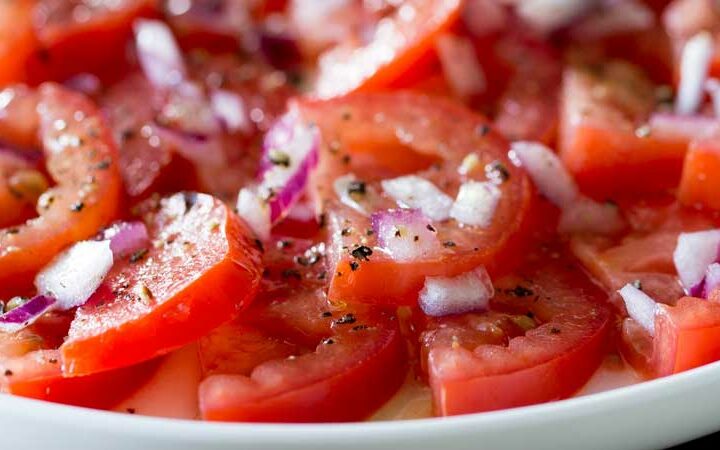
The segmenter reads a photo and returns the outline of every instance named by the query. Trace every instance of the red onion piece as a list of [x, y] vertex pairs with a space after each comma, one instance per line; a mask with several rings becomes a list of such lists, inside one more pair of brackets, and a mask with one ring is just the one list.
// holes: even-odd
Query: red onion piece
[[12, 333], [20, 330], [30, 325], [41, 316], [54, 307], [56, 303], [56, 299], [50, 296], [44, 295], [37, 295], [20, 306], [10, 311], [0, 315], [0, 331], [8, 333]]
[[705, 89], [710, 96], [712, 101], [713, 106], [713, 110], [716, 118], [720, 118], [720, 81], [716, 78], [709, 78], [705, 84]]
[[113, 253], [110, 247], [110, 241], [104, 240], [102, 241], [80, 241], [61, 253], [39, 272], [35, 279], [35, 285], [39, 294], [47, 295], [56, 298], [58, 309], [65, 310], [84, 304], [100, 285], [113, 264]]
[[511, 144], [511, 157], [518, 162], [525, 169], [540, 192], [553, 203], [561, 208], [567, 207], [575, 201], [579, 194], [574, 180], [567, 170], [558, 156], [550, 149], [541, 143], [522, 141], [517, 141]]
[[720, 287], [720, 263], [714, 263], [709, 265], [706, 271], [703, 288], [703, 298], [708, 298], [711, 294], [714, 291]]
[[226, 156], [220, 136], [214, 135], [208, 135], [194, 134], [173, 128], [164, 127], [156, 124], [152, 126], [153, 134], [158, 136], [164, 144], [169, 146], [176, 152], [188, 160], [200, 165], [217, 167], [226, 163]]
[[628, 315], [646, 330], [650, 335], [654, 335], [655, 321], [656, 314], [660, 311], [657, 302], [639, 289], [630, 284], [628, 284], [621, 288], [618, 292], [624, 300]]
[[472, 42], [466, 38], [450, 34], [443, 34], [436, 40], [436, 50], [442, 66], [445, 78], [456, 95], [461, 98], [466, 99], [484, 92], [487, 84], [484, 71], [479, 61]]
[[465, 5], [462, 16], [463, 22], [467, 27], [471, 34], [476, 37], [481, 37], [501, 31], [508, 24], [509, 15], [505, 8], [496, 0], [468, 0]]
[[429, 316], [441, 316], [487, 310], [490, 300], [494, 294], [494, 289], [487, 271], [482, 266], [456, 277], [427, 277], [424, 286], [419, 295], [419, 305], [425, 314]]
[[707, 32], [701, 32], [694, 36], [686, 42], [683, 48], [680, 63], [680, 80], [676, 102], [675, 109], [678, 114], [688, 115], [696, 112], [702, 103], [704, 94], [704, 84], [708, 74], [711, 59], [712, 59], [714, 45], [712, 36]]
[[397, 261], [411, 261], [436, 255], [443, 250], [430, 220], [423, 215], [421, 211], [414, 209], [398, 209], [396, 210], [387, 210], [373, 213], [371, 217], [372, 229], [377, 238], [378, 244], [391, 258]]
[[392, 179], [382, 181], [381, 185], [386, 194], [393, 198], [401, 207], [421, 210], [424, 215], [433, 220], [439, 221], [446, 220], [449, 216], [450, 209], [453, 203], [453, 199], [439, 189], [431, 182], [418, 176], [412, 175], [408, 175]]
[[100, 236], [100, 240], [109, 240], [114, 259], [119, 259], [127, 257], [138, 251], [146, 249], [150, 246], [150, 241], [146, 225], [142, 222], [137, 221], [133, 222], [121, 222], [114, 224], [103, 231]]
[[88, 73], [80, 73], [70, 78], [63, 83], [64, 86], [92, 97], [100, 93], [102, 89], [102, 82], [96, 75]]
[[697, 115], [687, 116], [665, 113], [654, 113], [649, 119], [648, 123], [652, 135], [658, 136], [690, 140], [708, 135], [718, 127], [718, 123], [715, 117]]
[[248, 135], [252, 130], [251, 122], [248, 116], [244, 102], [240, 95], [230, 91], [220, 89], [212, 92], [210, 96], [210, 101], [212, 109], [216, 117], [221, 123], [227, 132], [234, 133], [239, 131]]
[[713, 263], [720, 261], [719, 255], [720, 241], [720, 229], [709, 230], [687, 233], [682, 233], [679, 235], [677, 245], [673, 254], [673, 260], [678, 274], [686, 293], [692, 296], [698, 296], [702, 295], [705, 275], [708, 267]]
[[181, 51], [169, 27], [163, 22], [155, 20], [137, 19], [133, 26], [135, 34], [138, 59], [141, 67], [148, 80], [155, 86], [159, 88], [168, 88], [176, 85], [186, 78], [186, 70]]

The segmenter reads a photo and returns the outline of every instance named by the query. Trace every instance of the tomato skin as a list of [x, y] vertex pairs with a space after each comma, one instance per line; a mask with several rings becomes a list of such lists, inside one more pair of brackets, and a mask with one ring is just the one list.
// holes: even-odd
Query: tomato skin
[[61, 347], [64, 373], [79, 376], [130, 365], [168, 352], [195, 340], [219, 325], [231, 319], [252, 300], [257, 290], [262, 270], [258, 251], [245, 224], [221, 202], [205, 194], [180, 193], [161, 202], [160, 210], [149, 211], [145, 218], [152, 238], [160, 240], [141, 261], [116, 262], [103, 284], [87, 303], [79, 308], [69, 330], [68, 338]]
[[[455, 104], [444, 100], [406, 92], [391, 94], [360, 94], [323, 102], [306, 102], [300, 105], [303, 117], [319, 125], [324, 143], [323, 156], [311, 187], [318, 203], [329, 212], [329, 230], [333, 236], [332, 277], [329, 296], [351, 302], [380, 302], [384, 304], [414, 304], [426, 276], [448, 276], [463, 273], [483, 264], [493, 273], [500, 273], [515, 263], [527, 230], [528, 212], [533, 202], [531, 187], [526, 175], [507, 158], [507, 143], [498, 135], [490, 130], [486, 120]], [[484, 165], [498, 162], [508, 170], [509, 178], [499, 186], [503, 193], [491, 225], [483, 233], [470, 231], [457, 226], [436, 224], [440, 241], [450, 240], [456, 244], [453, 252], [413, 262], [397, 262], [377, 252], [353, 270], [349, 269], [352, 256], [340, 248], [356, 245], [361, 239], [372, 247], [375, 237], [365, 235], [370, 221], [339, 204], [334, 198], [332, 183], [339, 176], [347, 173], [368, 174], [369, 182], [415, 172], [447, 190], [456, 189], [462, 181], [456, 170], [471, 149], [475, 149], [480, 159], [477, 172], [484, 174]], [[406, 143], [400, 142], [398, 130], [413, 138]], [[341, 232], [348, 226], [346, 218], [352, 223], [351, 234]], [[382, 286], [383, 296], [376, 296], [377, 286]], [[386, 208], [397, 207], [394, 202], [388, 202]], [[342, 151], [332, 150], [336, 144]]]
[[717, 195], [720, 188], [720, 182], [717, 177], [720, 173], [720, 141], [717, 136], [692, 141], [684, 162], [682, 176], [677, 196], [680, 202], [687, 206], [700, 207], [716, 210], [720, 210], [720, 200]]
[[[433, 393], [436, 414], [443, 416], [523, 406], [567, 397], [583, 385], [599, 365], [606, 351], [612, 316], [604, 303], [605, 295], [569, 260], [549, 260], [546, 253], [526, 272], [521, 270], [520, 275], [496, 282], [495, 306], [491, 301], [491, 311], [527, 314], [523, 320], [540, 321], [531, 331], [517, 334], [499, 327], [491, 312], [477, 318], [483, 325], [466, 325], [463, 317], [440, 319], [430, 331], [426, 331], [424, 341], [428, 356], [429, 378]], [[531, 314], [526, 313], [521, 304], [526, 304]], [[473, 315], [463, 316], [472, 323]], [[517, 285], [527, 290], [518, 291]], [[483, 322], [483, 316], [489, 323]]]
[[22, 81], [26, 78], [25, 63], [36, 50], [36, 42], [32, 24], [32, 10], [33, 0], [19, 0], [0, 3], [0, 42], [0, 86], [4, 86]]

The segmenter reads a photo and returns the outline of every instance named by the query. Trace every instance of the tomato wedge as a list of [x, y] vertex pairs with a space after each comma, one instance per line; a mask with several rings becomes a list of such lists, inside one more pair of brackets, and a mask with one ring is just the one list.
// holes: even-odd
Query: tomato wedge
[[244, 223], [221, 202], [208, 195], [182, 192], [166, 199], [158, 205], [151, 201], [146, 206], [145, 220], [154, 243], [152, 247], [123, 261], [117, 261], [101, 286], [85, 305], [79, 307], [69, 330], [67, 339], [61, 347], [64, 373], [79, 376], [134, 364], [168, 352], [193, 341], [233, 317], [252, 300], [256, 292], [262, 270], [259, 253]]
[[[288, 268], [281, 262], [270, 263], [264, 292], [254, 306], [233, 323], [222, 327], [200, 341], [200, 355], [206, 376], [200, 387], [200, 408], [203, 419], [221, 421], [278, 422], [333, 422], [365, 419], [395, 392], [405, 378], [407, 368], [404, 344], [394, 315], [376, 307], [329, 301], [323, 292], [312, 267], [295, 265], [306, 270]], [[296, 240], [287, 251], [288, 255], [304, 255]]]
[[595, 371], [604, 356], [612, 320], [609, 308], [604, 305], [606, 295], [594, 285], [573, 261], [564, 257], [552, 258], [549, 252], [545, 252], [516, 274], [499, 280], [495, 284], [496, 293], [488, 313], [473, 313], [433, 320], [422, 336], [436, 413], [443, 416], [508, 408], [550, 401], [569, 396], [583, 385]]
[[432, 51], [436, 37], [453, 24], [459, 15], [463, 2], [459, 0], [410, 0], [403, 3], [392, 16], [380, 21], [371, 40], [363, 46], [341, 45], [330, 50], [320, 57], [319, 66], [320, 72], [316, 81], [315, 92], [321, 99], [339, 96], [357, 91], [377, 90], [387, 86], [412, 68], [413, 64]]
[[677, 195], [680, 202], [691, 207], [698, 207], [716, 210], [720, 210], [720, 200], [716, 195], [720, 186], [719, 182], [720, 168], [720, 141], [716, 132], [714, 135], [693, 141], [685, 158], [681, 180]]
[[44, 147], [47, 170], [57, 184], [42, 195], [38, 204], [39, 217], [19, 226], [0, 231], [0, 281], [1, 291], [12, 285], [21, 287], [30, 280], [36, 272], [61, 250], [72, 243], [93, 236], [98, 230], [116, 217], [121, 195], [121, 180], [118, 172], [117, 151], [103, 119], [92, 103], [83, 96], [53, 84], [45, 84], [39, 88], [40, 98], [37, 108], [39, 112], [39, 133]]
[[[332, 235], [330, 268], [332, 274], [329, 297], [352, 302], [378, 302], [388, 304], [414, 304], [426, 276], [451, 276], [461, 274], [483, 264], [494, 274], [510, 265], [527, 232], [528, 211], [533, 199], [529, 182], [524, 173], [510, 162], [507, 156], [507, 143], [491, 130], [486, 120], [464, 108], [444, 100], [411, 93], [377, 94], [360, 94], [337, 100], [304, 103], [300, 106], [304, 118], [319, 125], [324, 143], [313, 189], [317, 200], [328, 214], [329, 231]], [[463, 182], [499, 174], [500, 199], [490, 225], [484, 228], [463, 226], [452, 220], [432, 223], [438, 238], [445, 245], [440, 253], [408, 262], [399, 262], [376, 249], [371, 256], [358, 262], [352, 251], [361, 245], [376, 248], [377, 238], [366, 230], [371, 229], [370, 218], [340, 203], [332, 185], [339, 176], [352, 173], [362, 175], [368, 188], [382, 193], [381, 179], [412, 173], [432, 182], [453, 197]], [[458, 168], [469, 153], [477, 155], [477, 165], [465, 176], [458, 175]], [[369, 213], [399, 206], [391, 199], [382, 197]]]
[[32, 27], [32, 8], [33, 0], [20, 0], [16, 1], [0, 2], [0, 87], [24, 80], [25, 76], [25, 63], [32, 56], [36, 49], [35, 37]]

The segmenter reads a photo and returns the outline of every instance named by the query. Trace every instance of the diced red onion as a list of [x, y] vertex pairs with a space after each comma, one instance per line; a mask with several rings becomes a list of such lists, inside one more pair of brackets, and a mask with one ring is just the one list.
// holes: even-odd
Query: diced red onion
[[449, 34], [443, 34], [436, 40], [436, 50], [442, 66], [445, 78], [457, 96], [467, 98], [483, 93], [486, 88], [486, 77], [471, 41], [467, 38]]
[[220, 89], [212, 92], [210, 96], [210, 100], [213, 111], [226, 130], [232, 133], [239, 131], [248, 135], [252, 130], [251, 123], [243, 100], [238, 94], [226, 90]]
[[56, 299], [50, 296], [44, 295], [37, 295], [23, 304], [15, 308], [10, 311], [0, 315], [0, 332], [12, 333], [20, 330], [30, 325], [34, 322], [41, 316], [53, 308], [56, 303]]
[[717, 262], [709, 265], [706, 271], [703, 288], [703, 298], [708, 298], [713, 291], [717, 290], [720, 286], [720, 263]]
[[564, 208], [575, 202], [579, 194], [574, 180], [567, 170], [558, 156], [550, 149], [541, 143], [522, 141], [512, 142], [510, 156], [520, 164], [527, 172], [542, 195], [561, 208]]
[[491, 224], [502, 193], [494, 183], [486, 182], [469, 181], [461, 185], [456, 199], [451, 208], [449, 215], [460, 223], [467, 225], [483, 227], [487, 227]]
[[500, 2], [493, 0], [468, 0], [465, 5], [462, 16], [464, 23], [473, 36], [477, 37], [481, 37], [501, 31], [507, 24], [509, 14]]
[[250, 13], [248, 9], [251, 2], [240, 0], [168, 0], [165, 4], [165, 10], [171, 23], [183, 30], [187, 30], [191, 32], [203, 32], [213, 35], [229, 37], [242, 40], [243, 36], [252, 26]]
[[687, 115], [695, 113], [701, 105], [704, 94], [704, 84], [708, 74], [710, 63], [713, 53], [713, 39], [709, 32], [701, 32], [694, 36], [686, 42], [683, 48], [680, 63], [680, 79], [675, 107], [675, 111], [679, 114]]
[[270, 207], [270, 217], [272, 223], [277, 223], [303, 194], [312, 170], [317, 166], [319, 155], [319, 134], [316, 128], [303, 122], [297, 111], [293, 109], [278, 120], [266, 135], [263, 145], [263, 153], [257, 191], [261, 198], [267, 200]]
[[334, 190], [337, 196], [344, 205], [348, 206], [364, 215], [369, 215], [373, 209], [373, 205], [377, 204], [379, 200], [379, 195], [372, 186], [364, 185], [365, 192], [361, 194], [355, 194], [351, 192], [351, 187], [360, 180], [353, 174], [347, 174], [337, 178], [333, 184]]
[[716, 78], [709, 78], [705, 84], [705, 89], [711, 97], [712, 101], [715, 118], [720, 118], [720, 81]]
[[150, 241], [146, 225], [142, 222], [137, 221], [133, 222], [122, 222], [116, 223], [104, 230], [100, 236], [100, 240], [109, 240], [112, 253], [115, 260], [121, 259], [129, 256], [138, 251], [149, 248]]
[[593, 14], [589, 14], [586, 18], [573, 27], [571, 32], [574, 37], [580, 39], [597, 39], [616, 34], [645, 30], [654, 26], [655, 22], [655, 14], [647, 5], [635, 0], [627, 0], [616, 2], [606, 6]]
[[719, 255], [720, 241], [720, 229], [712, 229], [710, 230], [686, 233], [681, 233], [678, 238], [677, 245], [673, 254], [673, 260], [678, 274], [686, 293], [693, 296], [700, 296], [703, 291], [704, 277], [708, 267], [713, 263], [720, 261]]
[[602, 234], [613, 234], [619, 232], [624, 228], [625, 224], [620, 214], [619, 208], [614, 204], [603, 202], [598, 202], [580, 195], [574, 202], [562, 209], [558, 227], [558, 231], [562, 233], [569, 233], [586, 232]]
[[188, 160], [200, 165], [218, 167], [226, 163], [226, 157], [221, 138], [215, 135], [204, 135], [188, 133], [178, 129], [165, 127], [156, 124], [151, 126], [154, 134], [166, 145], [170, 147], [176, 152]]
[[481, 266], [471, 271], [455, 277], [426, 277], [424, 286], [419, 295], [419, 305], [425, 314], [429, 316], [442, 316], [487, 310], [490, 300], [494, 294], [494, 289], [487, 271]]
[[65, 310], [82, 305], [98, 288], [113, 265], [113, 253], [110, 247], [110, 241], [104, 240], [102, 241], [81, 241], [61, 253], [39, 272], [35, 279], [35, 285], [39, 294], [47, 295], [56, 298], [58, 309]]
[[260, 240], [268, 240], [270, 236], [271, 227], [270, 208], [268, 202], [259, 195], [256, 190], [249, 188], [244, 188], [239, 191], [236, 207], [239, 216], [243, 218]]
[[63, 85], [71, 89], [85, 94], [89, 96], [93, 96], [99, 94], [102, 89], [102, 82], [96, 75], [88, 73], [82, 73], [74, 76], [65, 81]]
[[137, 19], [133, 25], [139, 62], [146, 77], [153, 85], [159, 88], [173, 87], [186, 77], [186, 70], [181, 51], [169, 27], [163, 22], [157, 20]]
[[442, 247], [438, 239], [437, 234], [430, 220], [417, 209], [397, 209], [377, 212], [372, 214], [371, 219], [372, 227], [378, 241], [378, 245], [393, 259], [397, 261], [411, 261], [436, 255], [441, 252]]
[[628, 283], [618, 291], [624, 301], [629, 317], [636, 321], [644, 329], [651, 335], [654, 335], [655, 327], [655, 317], [659, 310], [657, 302], [639, 289]]
[[541, 32], [548, 33], [571, 24], [576, 20], [581, 17], [597, 5], [598, 1], [594, 0], [516, 0], [516, 14], [532, 27]]
[[414, 209], [420, 209], [424, 215], [433, 220], [439, 221], [446, 220], [449, 216], [450, 209], [453, 203], [453, 199], [440, 190], [431, 182], [418, 176], [413, 175], [410, 175], [382, 181], [381, 184], [384, 191], [397, 202], [399, 206]]
[[656, 136], [684, 139], [689, 140], [707, 135], [718, 128], [718, 123], [715, 117], [697, 115], [687, 116], [665, 113], [656, 113], [652, 114], [648, 122], [651, 131], [651, 135]]

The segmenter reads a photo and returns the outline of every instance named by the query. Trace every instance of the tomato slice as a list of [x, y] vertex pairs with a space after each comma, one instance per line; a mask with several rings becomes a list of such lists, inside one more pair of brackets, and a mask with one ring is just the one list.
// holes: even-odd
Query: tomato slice
[[121, 181], [118, 169], [116, 148], [100, 114], [91, 102], [83, 96], [52, 84], [47, 84], [40, 87], [39, 116], [39, 132], [45, 151], [47, 170], [57, 184], [42, 195], [38, 204], [39, 217], [22, 225], [0, 232], [0, 282], [1, 290], [22, 286], [30, 280], [36, 272], [61, 250], [72, 243], [93, 236], [98, 230], [116, 217], [121, 195]]
[[576, 65], [566, 69], [561, 98], [561, 121], [560, 154], [566, 166], [574, 176], [582, 190], [603, 200], [612, 195], [660, 191], [678, 184], [683, 161], [689, 141], [689, 137], [652, 129], [646, 123], [655, 105], [654, 87], [638, 69], [625, 63], [607, 62], [603, 64], [585, 65]]
[[[324, 145], [314, 187], [315, 196], [328, 214], [329, 231], [332, 235], [330, 268], [332, 276], [329, 297], [352, 302], [378, 302], [388, 304], [414, 304], [426, 276], [451, 276], [466, 272], [484, 263], [493, 274], [501, 271], [519, 256], [513, 253], [521, 246], [533, 196], [528, 179], [506, 156], [507, 143], [491, 130], [486, 120], [464, 108], [443, 100], [410, 93], [378, 94], [357, 95], [332, 101], [304, 103], [301, 107], [303, 116], [320, 127]], [[397, 262], [376, 249], [367, 261], [356, 261], [351, 251], [361, 244], [371, 248], [376, 247], [377, 237], [366, 232], [371, 226], [369, 218], [341, 204], [334, 193], [333, 182], [341, 175], [352, 173], [365, 177], [366, 185], [379, 193], [383, 191], [379, 182], [384, 178], [413, 173], [425, 178], [454, 197], [463, 181], [482, 178], [497, 169], [504, 174], [498, 188], [503, 192], [491, 223], [487, 228], [464, 227], [452, 220], [434, 223], [438, 238], [445, 246], [439, 254], [409, 262]], [[469, 153], [475, 153], [479, 159], [475, 169], [465, 177], [458, 174], [458, 168]], [[384, 197], [375, 209], [397, 208], [396, 203]]]
[[[260, 300], [234, 323], [222, 327], [200, 341], [200, 354], [206, 376], [200, 387], [200, 407], [203, 419], [222, 421], [279, 422], [333, 422], [365, 419], [397, 390], [406, 376], [405, 346], [394, 315], [376, 307], [329, 301], [322, 292], [312, 267], [297, 265], [301, 269], [290, 269], [282, 261], [269, 264], [266, 286]], [[297, 241], [293, 241], [287, 255], [304, 255]]]
[[459, 15], [463, 2], [459, 0], [409, 0], [401, 5], [393, 15], [380, 21], [371, 40], [363, 46], [341, 45], [330, 50], [321, 56], [319, 64], [320, 71], [315, 87], [315, 93], [322, 98], [335, 97], [357, 91], [377, 90], [387, 86], [411, 68], [414, 63], [433, 50], [435, 39], [438, 35], [452, 25]]
[[516, 274], [499, 280], [495, 284], [496, 293], [488, 313], [473, 313], [433, 320], [422, 336], [436, 413], [443, 416], [508, 408], [550, 401], [569, 396], [584, 384], [599, 365], [605, 353], [612, 317], [604, 302], [606, 297], [573, 262], [565, 257], [553, 258], [550, 252], [545, 252]]
[[677, 195], [680, 202], [688, 206], [706, 208], [713, 210], [720, 210], [720, 201], [716, 194], [720, 188], [718, 177], [720, 173], [720, 137], [716, 134], [709, 137], [698, 139], [692, 142], [685, 158], [681, 180]]
[[145, 220], [155, 244], [143, 254], [132, 256], [126, 261], [117, 261], [101, 286], [86, 304], [78, 308], [66, 340], [61, 347], [64, 373], [79, 376], [130, 365], [171, 351], [197, 339], [219, 325], [231, 319], [251, 301], [256, 292], [262, 270], [259, 253], [244, 223], [221, 202], [205, 194], [181, 193], [165, 199], [158, 206], [151, 201], [146, 206]]
[[660, 305], [661, 311], [655, 317], [655, 333], [652, 337], [633, 320], [628, 318], [623, 322], [620, 348], [624, 356], [637, 371], [648, 378], [662, 377], [701, 366], [720, 359], [720, 303], [692, 297], [682, 297], [674, 306]]

